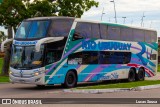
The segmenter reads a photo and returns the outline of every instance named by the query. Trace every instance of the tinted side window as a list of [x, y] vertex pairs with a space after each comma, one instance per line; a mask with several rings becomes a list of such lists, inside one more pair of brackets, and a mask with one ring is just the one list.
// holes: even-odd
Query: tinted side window
[[150, 43], [151, 41], [151, 32], [149, 31], [145, 31], [145, 42], [146, 42]]
[[120, 38], [120, 28], [119, 27], [109, 26], [108, 29], [108, 39], [115, 40], [119, 40]]
[[145, 34], [144, 31], [145, 30], [135, 29], [134, 28], [133, 33], [134, 41], [140, 41], [138, 42], [144, 41], [144, 37], [145, 39], [144, 34]]
[[126, 64], [130, 62], [131, 57], [131, 53], [129, 52], [113, 52], [101, 51], [99, 55], [99, 63], [102, 64]]
[[108, 38], [107, 33], [107, 25], [100, 24], [100, 28], [101, 38], [103, 39], [107, 39]]
[[69, 54], [68, 60], [68, 64], [85, 64], [83, 65], [88, 64], [98, 64], [98, 52], [96, 51], [86, 51], [82, 52], [74, 53], [70, 55]]
[[86, 64], [98, 64], [98, 52], [96, 51], [87, 51], [83, 52], [83, 62], [81, 63]]
[[70, 55], [69, 54], [68, 60], [68, 64], [82, 64], [82, 60], [83, 56], [82, 57], [82, 52], [77, 52], [79, 53], [74, 53]]
[[50, 64], [58, 61], [61, 59], [64, 48], [67, 38], [66, 36], [63, 40], [58, 41], [46, 44], [46, 56], [45, 60], [46, 64]]
[[151, 42], [157, 42], [157, 32], [151, 31]]
[[92, 24], [92, 37], [95, 38], [100, 38], [100, 37], [99, 24]]
[[133, 33], [131, 28], [121, 28], [121, 40], [128, 41], [133, 41]]
[[91, 24], [89, 23], [84, 23], [78, 22], [75, 29], [74, 35], [78, 35], [78, 37], [80, 37], [83, 38], [81, 37], [86, 38], [91, 38]]
[[68, 36], [69, 33], [72, 25], [73, 24], [73, 20], [65, 19], [59, 19], [57, 20], [53, 20], [52, 23], [49, 33], [50, 36], [57, 37], [61, 37], [59, 36], [63, 37], [61, 36], [65, 37]]
[[156, 54], [151, 54], [150, 60], [156, 60]]
[[59, 61], [61, 58], [63, 50], [55, 50], [47, 49], [47, 50], [46, 54], [47, 52], [46, 57], [46, 62], [45, 60], [46, 65], [49, 64]]

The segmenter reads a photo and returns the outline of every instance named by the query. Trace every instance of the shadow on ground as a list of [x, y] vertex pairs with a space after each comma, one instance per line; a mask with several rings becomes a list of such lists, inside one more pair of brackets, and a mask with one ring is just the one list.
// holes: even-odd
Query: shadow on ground
[[[68, 89], [66, 88], [65, 88], [61, 85], [51, 85], [36, 87], [38, 86], [32, 86], [34, 85], [30, 86], [26, 85], [28, 86], [23, 87], [19, 87], [16, 89], [30, 90], [37, 90], [35, 91], [40, 90], [52, 90], [56, 89], [54, 90], [63, 89]], [[109, 84], [124, 83], [128, 81], [125, 80], [109, 80], [105, 81], [99, 82], [94, 82], [80, 83], [76, 86], [78, 87], [93, 86], [98, 85]]]

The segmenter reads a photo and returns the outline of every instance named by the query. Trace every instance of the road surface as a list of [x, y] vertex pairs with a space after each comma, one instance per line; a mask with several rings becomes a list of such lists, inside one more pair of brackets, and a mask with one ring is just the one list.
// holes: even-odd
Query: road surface
[[[0, 84], [0, 94], [1, 98], [160, 98], [160, 89], [156, 89], [139, 91], [120, 92], [111, 93], [93, 94], [81, 94], [65, 93], [64, 94], [63, 89], [65, 89], [60, 86], [48, 86], [44, 88], [38, 89], [35, 85], [23, 84], [16, 84], [6, 83], [4, 84]], [[90, 107], [88, 106], [97, 107], [105, 107], [107, 106], [104, 104], [100, 104], [102, 105], [97, 104], [91, 105], [85, 104], [81, 105], [83, 104], [78, 105], [72, 104], [71, 105], [59, 104], [60, 105], [56, 105], [56, 107]], [[148, 107], [152, 106], [150, 105], [145, 105], [141, 104], [131, 105], [126, 104], [124, 105], [120, 104], [112, 105], [110, 103], [107, 107], [145, 107], [143, 106]], [[155, 107], [159, 107], [160, 105], [156, 104], [157, 105], [152, 105]], [[54, 105], [51, 105], [47, 104], [47, 107], [51, 107]], [[9, 107], [13, 107], [13, 105], [8, 105]], [[44, 106], [42, 105], [38, 106], [40, 107]], [[20, 106], [15, 106], [18, 107]], [[2, 106], [1, 104], [0, 106]]]

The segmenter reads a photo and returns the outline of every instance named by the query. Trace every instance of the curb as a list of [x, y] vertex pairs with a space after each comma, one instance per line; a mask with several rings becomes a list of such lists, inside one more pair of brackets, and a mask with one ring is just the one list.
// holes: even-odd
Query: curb
[[85, 93], [95, 94], [108, 93], [119, 92], [134, 91], [139, 91], [153, 89], [160, 88], [160, 84], [156, 85], [154, 85], [142, 86], [130, 88], [120, 88], [106, 89], [64, 89], [63, 92], [68, 93], [80, 93], [78, 94]]

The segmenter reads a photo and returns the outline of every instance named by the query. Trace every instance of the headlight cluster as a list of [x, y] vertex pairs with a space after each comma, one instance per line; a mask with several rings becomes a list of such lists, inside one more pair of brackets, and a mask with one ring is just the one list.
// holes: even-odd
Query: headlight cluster
[[9, 74], [13, 74], [13, 72], [11, 71], [9, 71]]
[[42, 71], [37, 71], [32, 74], [33, 76], [37, 76], [45, 72]]

